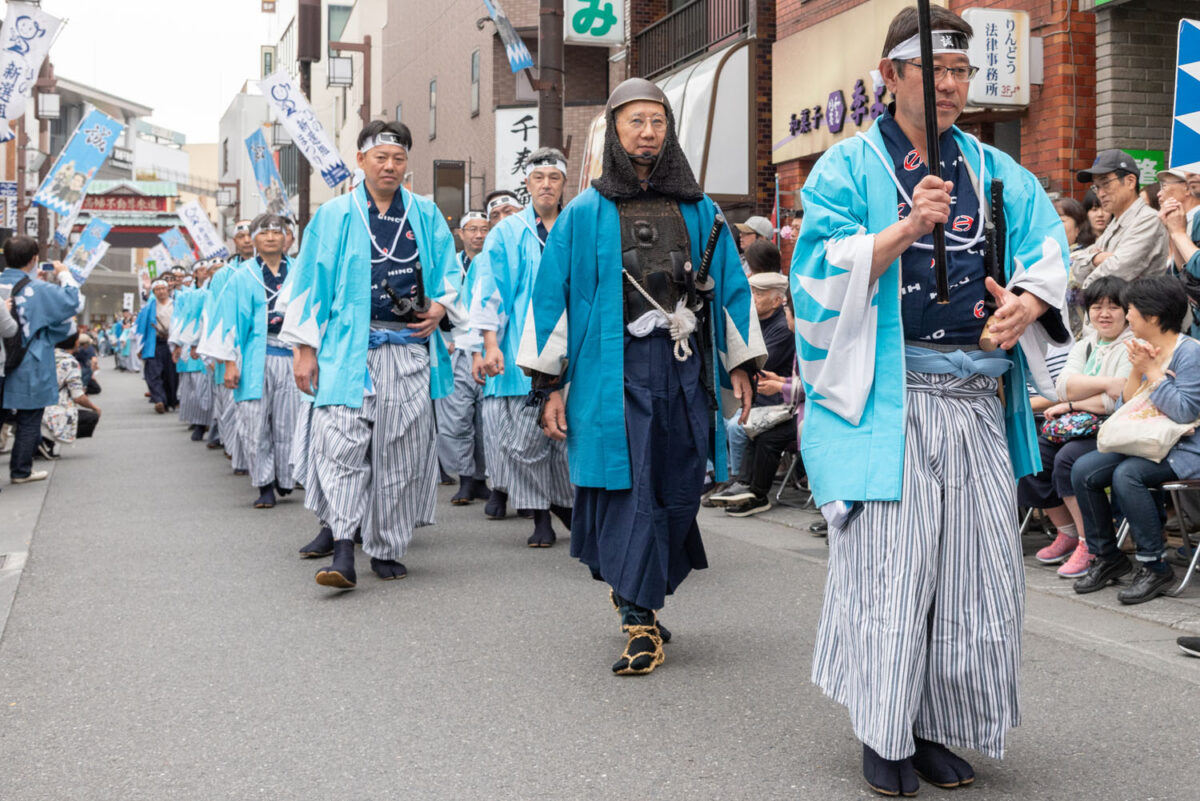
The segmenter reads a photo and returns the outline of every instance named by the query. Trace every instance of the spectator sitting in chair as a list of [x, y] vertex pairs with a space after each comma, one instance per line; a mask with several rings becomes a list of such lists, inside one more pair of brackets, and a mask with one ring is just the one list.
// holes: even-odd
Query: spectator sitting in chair
[[55, 345], [54, 355], [58, 386], [58, 403], [45, 407], [42, 419], [42, 441], [38, 449], [43, 458], [54, 459], [59, 457], [58, 443], [73, 443], [82, 429], [88, 437], [102, 411], [91, 401], [86, 392], [79, 363], [73, 353], [78, 344], [78, 334], [74, 333]]
[[[1117, 545], [1111, 505], [1105, 490], [1111, 486], [1112, 495], [1129, 523], [1139, 569], [1130, 586], [1117, 592], [1118, 601], [1127, 605], [1148, 601], [1166, 592], [1176, 578], [1170, 564], [1163, 559], [1166, 551], [1160, 502], [1152, 491], [1173, 480], [1200, 478], [1200, 433], [1183, 434], [1159, 463], [1140, 456], [1095, 451], [1079, 458], [1072, 470], [1072, 484], [1078, 500], [1088, 548], [1094, 559], [1086, 574], [1074, 583], [1075, 593], [1096, 592], [1131, 572], [1133, 566]], [[1124, 293], [1128, 322], [1136, 338], [1126, 343], [1132, 369], [1122, 394], [1124, 403], [1139, 402], [1135, 395], [1144, 384], [1149, 388], [1149, 402], [1162, 414], [1179, 424], [1189, 425], [1200, 417], [1200, 342], [1180, 334], [1181, 323], [1189, 303], [1181, 283], [1175, 277], [1163, 276], [1131, 282]], [[1155, 419], [1122, 419], [1124, 426], [1156, 425]], [[1117, 447], [1132, 438], [1113, 429], [1112, 440]]]
[[1023, 477], [1018, 484], [1018, 503], [1021, 507], [1042, 509], [1058, 531], [1055, 541], [1038, 551], [1035, 558], [1044, 565], [1059, 565], [1058, 574], [1065, 578], [1078, 578], [1087, 572], [1091, 559], [1085, 538], [1079, 536], [1083, 523], [1071, 480], [1072, 467], [1080, 457], [1097, 450], [1095, 426], [1114, 411], [1131, 369], [1125, 343], [1134, 337], [1127, 324], [1122, 294], [1128, 283], [1112, 276], [1099, 279], [1082, 292], [1090, 333], [1074, 344], [1056, 381], [1058, 402], [1043, 411], [1048, 424], [1038, 441], [1043, 469], [1040, 473]]
[[[787, 277], [777, 273], [752, 273], [749, 280], [767, 353], [767, 359], [762, 372], [778, 379], [779, 373], [790, 375], [795, 357], [795, 338], [789, 325], [786, 307]], [[725, 489], [712, 495], [710, 500], [714, 506], [739, 505], [739, 517], [754, 514], [771, 509], [766, 495], [780, 458], [777, 451], [764, 486], [759, 482], [760, 493], [751, 488], [752, 469], [756, 461], [754, 453], [758, 448], [746, 443], [737, 462], [741, 467], [738, 479]], [[766, 415], [765, 408], [784, 406], [791, 398], [785, 399], [779, 387], [773, 387], [775, 392], [765, 392], [763, 387], [755, 396], [750, 416]], [[790, 418], [786, 421], [793, 431], [784, 440], [794, 437], [794, 424]]]

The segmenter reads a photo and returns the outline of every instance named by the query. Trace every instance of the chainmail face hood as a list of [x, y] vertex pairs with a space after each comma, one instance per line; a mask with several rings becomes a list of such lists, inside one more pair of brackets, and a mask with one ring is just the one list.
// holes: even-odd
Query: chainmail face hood
[[[663, 104], [668, 120], [667, 130], [662, 149], [652, 169], [648, 182], [651, 190], [678, 201], [697, 201], [703, 197], [703, 192], [696, 180], [676, 135], [674, 114], [669, 102], [664, 97], [655, 101]], [[611, 101], [605, 112], [606, 126], [602, 160], [602, 175], [591, 183], [604, 197], [614, 200], [634, 197], [644, 191], [632, 162], [620, 142], [616, 129], [615, 118], [617, 108]], [[614, 98], [620, 90], [620, 86], [614, 92]]]

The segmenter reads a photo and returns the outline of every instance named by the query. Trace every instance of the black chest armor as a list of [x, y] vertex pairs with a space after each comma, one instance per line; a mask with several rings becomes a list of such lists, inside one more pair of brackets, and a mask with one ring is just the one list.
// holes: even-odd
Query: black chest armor
[[621, 227], [622, 265], [629, 277], [623, 277], [625, 322], [630, 323], [655, 308], [629, 280], [636, 281], [666, 312], [674, 312], [679, 300], [688, 296], [692, 277], [690, 261], [690, 239], [677, 202], [660, 195], [644, 193], [634, 198], [617, 201]]

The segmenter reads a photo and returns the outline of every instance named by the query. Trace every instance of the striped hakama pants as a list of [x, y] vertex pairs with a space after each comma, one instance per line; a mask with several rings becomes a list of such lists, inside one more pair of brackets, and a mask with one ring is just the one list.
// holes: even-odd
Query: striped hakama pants
[[213, 399], [211, 376], [205, 371], [179, 373], [179, 398], [180, 402], [179, 417], [181, 422], [191, 425], [207, 426], [211, 423]]
[[539, 424], [540, 409], [526, 406], [526, 396], [484, 398], [482, 407], [490, 487], [508, 494], [509, 505], [519, 510], [548, 510], [551, 505], [572, 507], [574, 490], [570, 482], [565, 442], [553, 440], [543, 434]]
[[869, 502], [841, 529], [830, 528], [828, 577], [815, 648], [812, 681], [849, 710], [855, 735], [885, 759], [898, 760], [914, 754], [913, 734], [952, 747], [971, 748], [996, 759], [1003, 756], [1006, 730], [1019, 724], [1018, 694], [1024, 579], [1013, 475], [996, 379], [978, 375], [965, 378], [909, 372], [902, 498], [895, 502]]
[[483, 479], [486, 475], [482, 414], [483, 398], [483, 387], [475, 382], [471, 374], [472, 353], [458, 347], [451, 356], [454, 378], [454, 386], [452, 394], [436, 401], [439, 461], [444, 469], [456, 475]]
[[298, 389], [295, 384], [291, 357], [268, 353], [265, 358], [263, 387], [261, 399], [242, 401], [236, 404], [240, 437], [253, 486], [262, 487], [277, 483], [284, 489], [291, 489], [294, 485], [291, 470], [291, 449], [296, 418], [300, 402]]
[[233, 400], [233, 391], [222, 384], [214, 385], [214, 415], [217, 420], [221, 441], [225, 451], [230, 457], [233, 470], [248, 469], [246, 450], [243, 444], [237, 412], [238, 403]]
[[311, 483], [309, 477], [313, 462], [311, 458], [311, 420], [313, 412], [313, 404], [308, 396], [300, 393], [298, 397], [299, 401], [290, 452], [290, 470], [293, 481], [306, 489]]
[[373, 558], [399, 561], [405, 554], [415, 528], [434, 523], [438, 466], [429, 382], [430, 376], [428, 348], [422, 344], [386, 344], [368, 351], [368, 368], [374, 392], [364, 397], [361, 409], [337, 405], [315, 407], [312, 412], [309, 435], [310, 445], [306, 507], [331, 528], [337, 540], [350, 540], [361, 525], [364, 551]]

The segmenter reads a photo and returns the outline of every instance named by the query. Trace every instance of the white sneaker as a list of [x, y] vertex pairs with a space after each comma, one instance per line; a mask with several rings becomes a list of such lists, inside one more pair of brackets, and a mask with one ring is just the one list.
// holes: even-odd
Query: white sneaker
[[47, 478], [49, 474], [48, 471], [40, 470], [30, 472], [32, 473], [28, 476], [23, 478], [13, 477], [9, 479], [12, 484], [20, 484], [33, 482], [43, 480]]

